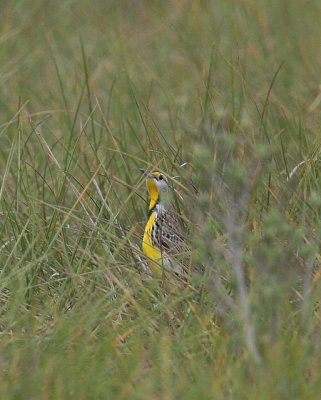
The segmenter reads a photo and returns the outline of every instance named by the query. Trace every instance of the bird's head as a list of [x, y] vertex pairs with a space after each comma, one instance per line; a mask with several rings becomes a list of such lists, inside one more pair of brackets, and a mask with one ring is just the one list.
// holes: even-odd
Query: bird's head
[[146, 184], [151, 195], [155, 190], [160, 196], [160, 193], [163, 193], [168, 191], [168, 181], [165, 175], [159, 171], [155, 170], [147, 173]]
[[155, 206], [160, 200], [163, 195], [163, 194], [168, 192], [168, 181], [165, 175], [161, 172], [157, 170], [151, 170], [153, 171], [148, 171], [146, 174], [146, 182], [150, 197], [149, 210], [152, 210]]

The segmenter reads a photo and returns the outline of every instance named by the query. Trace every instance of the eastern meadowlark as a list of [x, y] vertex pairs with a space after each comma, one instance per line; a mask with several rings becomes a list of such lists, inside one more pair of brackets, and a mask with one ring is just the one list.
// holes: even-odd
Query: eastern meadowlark
[[168, 271], [180, 274], [184, 272], [184, 252], [186, 254], [187, 247], [182, 237], [180, 226], [174, 210], [171, 206], [169, 196], [169, 192], [168, 181], [165, 175], [157, 170], [147, 172], [146, 182], [149, 193], [148, 218], [144, 232], [142, 245], [143, 251], [148, 258], [148, 262], [151, 269], [156, 276], [160, 276], [166, 271]]

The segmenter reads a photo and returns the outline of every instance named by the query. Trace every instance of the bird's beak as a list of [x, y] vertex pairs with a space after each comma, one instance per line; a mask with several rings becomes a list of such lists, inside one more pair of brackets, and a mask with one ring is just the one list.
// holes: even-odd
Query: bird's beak
[[152, 179], [154, 178], [153, 175], [150, 174], [150, 171], [142, 168], [139, 168], [139, 169], [146, 178]]

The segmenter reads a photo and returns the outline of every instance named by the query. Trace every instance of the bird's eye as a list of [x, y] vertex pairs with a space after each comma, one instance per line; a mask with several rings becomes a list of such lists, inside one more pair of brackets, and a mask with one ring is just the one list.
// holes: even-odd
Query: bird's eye
[[159, 177], [159, 180], [163, 180], [163, 176], [161, 174]]

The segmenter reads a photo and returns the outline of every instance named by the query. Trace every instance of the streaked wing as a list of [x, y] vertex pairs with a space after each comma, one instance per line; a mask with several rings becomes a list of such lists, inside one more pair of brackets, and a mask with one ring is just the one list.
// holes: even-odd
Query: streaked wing
[[179, 228], [179, 224], [176, 217], [174, 213], [168, 210], [166, 212], [159, 215], [160, 221], [159, 237], [159, 241], [162, 247], [170, 254], [176, 254], [188, 251], [188, 247], [184, 241], [182, 237], [183, 236]]

